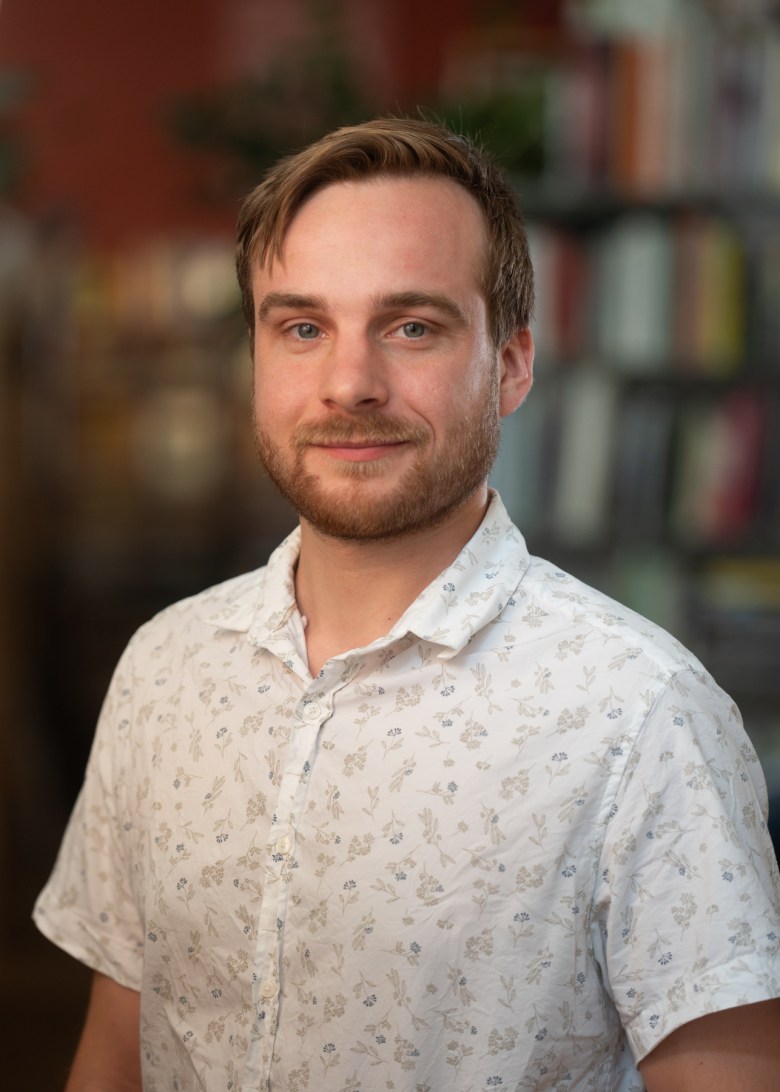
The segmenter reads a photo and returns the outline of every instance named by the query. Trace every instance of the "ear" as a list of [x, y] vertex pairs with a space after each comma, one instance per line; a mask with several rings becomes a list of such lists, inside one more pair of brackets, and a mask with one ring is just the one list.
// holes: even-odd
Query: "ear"
[[512, 413], [521, 405], [531, 388], [533, 379], [534, 345], [530, 327], [524, 327], [515, 332], [499, 353], [500, 365], [500, 393], [499, 410], [502, 418]]

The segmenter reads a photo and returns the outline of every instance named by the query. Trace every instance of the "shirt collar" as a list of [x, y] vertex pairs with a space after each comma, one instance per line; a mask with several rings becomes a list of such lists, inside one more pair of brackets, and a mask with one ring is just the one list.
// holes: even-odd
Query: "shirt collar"
[[451, 565], [426, 587], [395, 625], [389, 636], [396, 639], [411, 633], [422, 639], [442, 646], [454, 654], [460, 651], [476, 633], [500, 614], [515, 591], [530, 563], [530, 558], [523, 537], [511, 521], [498, 494], [491, 490], [489, 507], [481, 525]]
[[231, 632], [250, 634], [253, 643], [264, 645], [276, 633], [283, 629], [291, 616], [297, 609], [294, 587], [294, 570], [300, 550], [300, 528], [295, 528], [272, 553], [266, 566], [222, 587], [224, 591], [217, 609], [204, 611], [204, 619], [207, 623]]
[[[489, 507], [481, 525], [451, 565], [424, 589], [381, 642], [387, 644], [412, 634], [456, 654], [467, 644], [471, 636], [497, 617], [511, 598], [529, 565], [530, 559], [523, 537], [511, 521], [498, 494], [491, 490]], [[300, 531], [299, 527], [273, 552], [265, 568], [235, 582], [217, 610], [208, 614], [207, 622], [227, 630], [246, 633], [253, 644], [278, 651], [289, 643], [288, 626], [296, 619], [300, 625], [295, 599], [293, 574], [300, 548]]]

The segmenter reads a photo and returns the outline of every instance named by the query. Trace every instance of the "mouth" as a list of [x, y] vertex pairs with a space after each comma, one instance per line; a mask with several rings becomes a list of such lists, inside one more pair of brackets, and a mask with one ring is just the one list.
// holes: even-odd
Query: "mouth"
[[323, 452], [331, 458], [355, 462], [365, 462], [384, 458], [406, 447], [410, 441], [401, 440], [397, 441], [383, 440], [353, 440], [347, 441], [341, 440], [333, 442], [313, 443], [310, 447]]

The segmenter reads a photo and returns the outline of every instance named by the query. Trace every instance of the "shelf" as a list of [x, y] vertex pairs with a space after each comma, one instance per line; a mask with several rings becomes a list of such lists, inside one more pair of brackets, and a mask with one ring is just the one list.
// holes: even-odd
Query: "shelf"
[[516, 175], [512, 179], [524, 217], [528, 220], [551, 220], [578, 228], [591, 228], [630, 213], [644, 212], [664, 217], [674, 217], [688, 213], [735, 218], [741, 220], [780, 216], [780, 190], [768, 190], [762, 187], [748, 189], [744, 187], [687, 189], [676, 192], [634, 193], [623, 191], [605, 182], [578, 187], [566, 178], [524, 178]]

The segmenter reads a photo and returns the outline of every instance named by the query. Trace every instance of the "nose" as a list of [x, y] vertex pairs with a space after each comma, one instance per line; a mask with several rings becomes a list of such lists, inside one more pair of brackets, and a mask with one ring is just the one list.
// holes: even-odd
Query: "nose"
[[320, 400], [329, 407], [349, 412], [376, 409], [388, 401], [389, 390], [385, 365], [381, 352], [369, 337], [364, 334], [357, 335], [341, 335], [335, 338], [329, 351], [323, 359], [320, 380]]

